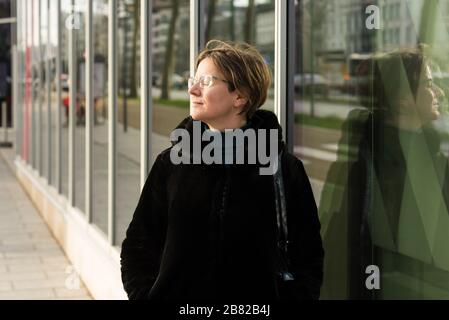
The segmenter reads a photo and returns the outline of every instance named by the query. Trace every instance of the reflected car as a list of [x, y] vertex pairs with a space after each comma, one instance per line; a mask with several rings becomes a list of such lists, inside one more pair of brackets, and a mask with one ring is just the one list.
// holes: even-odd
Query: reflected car
[[69, 85], [69, 78], [67, 74], [61, 74], [60, 78], [61, 80], [61, 90], [66, 91], [68, 91]]
[[296, 93], [300, 94], [304, 92], [305, 94], [316, 93], [320, 94], [324, 96], [328, 96], [329, 90], [329, 84], [328, 80], [319, 74], [303, 73], [301, 74], [294, 74], [294, 88]]
[[[186, 89], [187, 87], [187, 79], [179, 75], [180, 74], [173, 73], [171, 77], [171, 85], [173, 89], [181, 90], [182, 89]], [[162, 75], [160, 74], [153, 74], [153, 85], [159, 88], [161, 87], [162, 83]]]
[[160, 86], [161, 81], [161, 77], [160, 73], [154, 72], [152, 74], [152, 85], [157, 87]]
[[187, 87], [187, 80], [183, 77], [178, 74], [174, 73], [172, 75], [171, 81], [172, 79], [172, 84], [173, 88], [178, 89], [183, 89]]

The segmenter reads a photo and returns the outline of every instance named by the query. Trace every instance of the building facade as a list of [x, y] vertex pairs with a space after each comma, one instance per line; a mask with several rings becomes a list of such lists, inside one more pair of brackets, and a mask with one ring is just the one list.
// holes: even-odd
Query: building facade
[[[325, 250], [324, 280], [321, 299], [449, 299], [449, 219], [446, 183], [447, 159], [449, 155], [449, 121], [446, 98], [449, 93], [449, 0], [432, 1], [416, 0], [191, 0], [155, 1], [131, 0], [16, 0], [17, 19], [12, 54], [13, 95], [16, 160], [17, 174], [93, 296], [100, 299], [126, 299], [120, 276], [120, 248], [144, 183], [155, 157], [170, 145], [169, 133], [190, 113], [186, 77], [194, 73], [193, 59], [210, 38], [249, 42], [259, 49], [273, 73], [273, 84], [264, 108], [274, 111], [279, 118], [289, 150], [302, 160], [311, 181], [320, 219]], [[377, 98], [358, 87], [371, 75], [360, 76], [360, 66], [378, 56], [405, 49], [414, 49], [423, 43], [433, 84], [432, 90], [439, 115], [413, 130], [396, 125], [393, 139], [385, 127], [370, 126], [376, 111], [369, 102]], [[429, 127], [432, 131], [432, 140], [419, 138]], [[394, 93], [396, 83], [385, 83]], [[373, 18], [380, 23], [372, 27]]]

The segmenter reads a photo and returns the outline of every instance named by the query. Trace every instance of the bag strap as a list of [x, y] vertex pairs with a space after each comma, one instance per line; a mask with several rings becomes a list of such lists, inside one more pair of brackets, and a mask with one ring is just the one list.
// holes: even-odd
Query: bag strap
[[288, 254], [288, 238], [287, 215], [284, 184], [283, 180], [282, 169], [282, 150], [278, 157], [278, 168], [273, 176], [275, 196], [275, 201], [277, 217], [277, 236], [278, 234], [277, 245], [279, 250], [280, 256], [281, 261], [280, 262], [282, 266], [280, 271], [280, 275], [283, 281], [288, 281], [295, 280], [293, 274], [289, 271], [290, 267], [290, 262]]
[[278, 244], [279, 248], [285, 252], [287, 252], [288, 238], [287, 215], [286, 212], [285, 193], [283, 180], [281, 159], [282, 157], [282, 151], [278, 156], [278, 168], [274, 175], [274, 180], [275, 198], [277, 218], [278, 236]]

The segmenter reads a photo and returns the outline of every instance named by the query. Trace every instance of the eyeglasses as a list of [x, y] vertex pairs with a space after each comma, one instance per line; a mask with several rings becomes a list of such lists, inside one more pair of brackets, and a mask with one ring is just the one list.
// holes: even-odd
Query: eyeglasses
[[211, 75], [204, 75], [199, 78], [200, 79], [195, 79], [194, 77], [190, 77], [188, 80], [188, 87], [189, 89], [198, 83], [200, 87], [200, 88], [209, 87], [213, 85], [214, 84], [214, 80], [219, 80], [228, 83], [228, 81], [224, 79]]
[[435, 85], [433, 81], [433, 79], [426, 79], [419, 81], [419, 85], [422, 85], [426, 87], [433, 88], [435, 87]]

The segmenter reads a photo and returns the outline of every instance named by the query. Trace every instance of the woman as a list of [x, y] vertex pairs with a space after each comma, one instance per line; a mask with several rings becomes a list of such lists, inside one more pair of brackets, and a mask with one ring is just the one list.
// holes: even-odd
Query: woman
[[[347, 270], [347, 276], [342, 272], [340, 277], [325, 279], [327, 286], [324, 292], [348, 294], [342, 298], [359, 299], [420, 299], [434, 296], [434, 292], [418, 289], [423, 288], [433, 281], [429, 275], [436, 274], [447, 277], [447, 272], [441, 267], [446, 258], [447, 233], [449, 200], [449, 168], [447, 159], [441, 149], [440, 133], [434, 128], [433, 123], [440, 115], [444, 93], [433, 81], [431, 61], [421, 46], [417, 48], [405, 48], [391, 52], [374, 55], [359, 66], [357, 71], [360, 81], [359, 92], [367, 110], [356, 109], [351, 111], [342, 128], [338, 160], [331, 165], [321, 197], [320, 216], [330, 218], [321, 221], [327, 228], [323, 242], [332, 244], [333, 254], [326, 255], [325, 268], [335, 270]], [[376, 281], [370, 282], [369, 266], [378, 266], [379, 276]], [[347, 234], [342, 233], [342, 223], [347, 225]], [[377, 282], [379, 290], [375, 290], [369, 285]]]
[[[123, 284], [130, 299], [170, 299], [207, 300], [234, 299], [242, 300], [279, 299], [284, 293], [278, 276], [280, 253], [278, 246], [278, 232], [273, 175], [263, 175], [260, 170], [263, 165], [259, 158], [254, 162], [236, 163], [237, 150], [250, 154], [254, 144], [240, 142], [230, 148], [224, 144], [220, 144], [224, 162], [212, 163], [189, 161], [174, 164], [174, 145], [158, 155], [147, 180], [122, 246], [121, 256]], [[282, 154], [281, 160], [285, 190], [285, 199], [288, 216], [288, 245], [289, 270], [295, 279], [289, 281], [290, 297], [298, 299], [318, 298], [322, 279], [322, 267], [323, 253], [318, 216], [310, 184], [301, 161], [288, 153], [281, 135], [282, 130], [276, 117], [272, 112], [259, 109], [265, 101], [271, 80], [269, 68], [257, 50], [246, 44], [231, 44], [214, 40], [209, 42], [197, 58], [195, 77], [188, 80], [191, 103], [190, 116], [183, 120], [176, 129], [184, 131], [195, 145], [195, 125], [203, 132], [220, 132], [224, 136], [228, 129], [240, 129], [244, 132], [270, 131], [279, 134], [276, 142], [257, 134], [258, 150], [277, 145], [276, 153]], [[193, 152], [182, 150], [188, 161], [195, 156]], [[205, 150], [205, 143], [201, 140], [201, 150]]]

